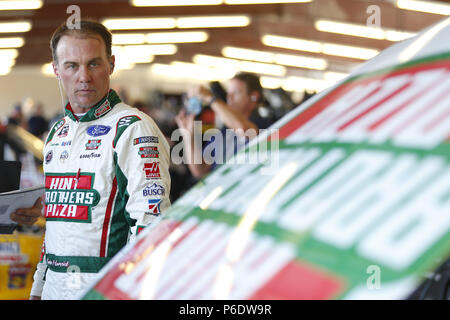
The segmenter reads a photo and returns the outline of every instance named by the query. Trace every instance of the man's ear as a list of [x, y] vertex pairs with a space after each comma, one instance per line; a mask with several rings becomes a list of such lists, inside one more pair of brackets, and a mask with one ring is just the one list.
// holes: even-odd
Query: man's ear
[[60, 77], [58, 67], [56, 63], [54, 62], [52, 62], [52, 65], [54, 73], [55, 74], [57, 79], [60, 80]]
[[257, 102], [258, 100], [258, 96], [260, 95], [256, 92], [253, 92], [250, 96], [250, 100], [253, 102]]
[[115, 65], [115, 56], [113, 55], [111, 56], [110, 65], [110, 76], [113, 73]]

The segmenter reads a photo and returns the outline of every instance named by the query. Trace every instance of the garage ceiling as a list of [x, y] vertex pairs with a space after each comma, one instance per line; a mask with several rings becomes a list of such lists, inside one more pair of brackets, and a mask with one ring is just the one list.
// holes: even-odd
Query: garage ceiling
[[[381, 27], [414, 33], [444, 18], [444, 15], [434, 14], [400, 9], [395, 6], [394, 1], [340, 0], [317, 0], [305, 3], [226, 5], [141, 7], [133, 7], [128, 0], [98, 0], [94, 1], [52, 0], [45, 0], [42, 7], [36, 10], [16, 11], [0, 11], [0, 22], [26, 20], [32, 23], [32, 29], [25, 33], [3, 33], [0, 37], [24, 36], [25, 43], [20, 49], [15, 65], [36, 65], [51, 62], [51, 56], [48, 43], [53, 31], [71, 15], [65, 12], [69, 5], [77, 4], [81, 10], [81, 17], [101, 20], [109, 18], [152, 17], [172, 17], [218, 15], [246, 15], [251, 18], [251, 23], [245, 27], [219, 28], [201, 28], [210, 35], [206, 42], [196, 43], [177, 44], [177, 53], [170, 55], [156, 55], [152, 63], [169, 63], [174, 60], [192, 62], [193, 56], [199, 54], [221, 57], [223, 47], [228, 46], [288, 54], [325, 58], [328, 64], [327, 71], [346, 72], [364, 60], [319, 53], [311, 53], [266, 46], [262, 42], [261, 37], [266, 34], [306, 39], [322, 42], [363, 47], [381, 50], [391, 45], [393, 41], [372, 39], [319, 31], [315, 27], [315, 22], [319, 19], [323, 19], [364, 25], [373, 20], [372, 12], [367, 12], [369, 6], [376, 5], [379, 10]], [[295, 75], [309, 72], [308, 68], [287, 67], [288, 74]], [[127, 32], [159, 32], [171, 30], [128, 30]], [[449, 1], [434, 1], [449, 4]], [[126, 33], [123, 31], [117, 31], [113, 33]], [[183, 29], [187, 31], [195, 29]]]

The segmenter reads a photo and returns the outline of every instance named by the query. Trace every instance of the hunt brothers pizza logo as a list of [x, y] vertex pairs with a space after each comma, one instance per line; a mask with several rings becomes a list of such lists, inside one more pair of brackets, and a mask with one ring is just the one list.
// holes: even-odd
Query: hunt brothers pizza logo
[[99, 203], [100, 195], [96, 190], [92, 189], [94, 178], [94, 174], [90, 173], [88, 174], [82, 174], [77, 178], [76, 174], [62, 175], [57, 175], [47, 174], [45, 178], [45, 215], [48, 220], [62, 220], [76, 222], [91, 222], [91, 208]]

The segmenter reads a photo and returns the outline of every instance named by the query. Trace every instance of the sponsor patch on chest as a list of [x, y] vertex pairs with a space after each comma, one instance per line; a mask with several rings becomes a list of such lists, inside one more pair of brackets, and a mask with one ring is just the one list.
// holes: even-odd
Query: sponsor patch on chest
[[78, 176], [74, 174], [60, 175], [47, 174], [45, 178], [45, 216], [47, 220], [61, 220], [77, 222], [91, 222], [91, 208], [99, 203], [100, 195], [93, 187], [94, 173], [83, 173]]
[[86, 133], [87, 131], [87, 134], [93, 137], [101, 136], [104, 135], [108, 134], [111, 129], [111, 127], [110, 126], [100, 125], [93, 125], [89, 127], [88, 126]]
[[97, 150], [101, 144], [101, 139], [97, 139], [93, 140], [87, 140], [89, 141], [85, 144], [86, 150]]
[[148, 146], [144, 147], [140, 147], [139, 150], [138, 154], [139, 154], [141, 158], [159, 158], [159, 152], [157, 147], [155, 146]]

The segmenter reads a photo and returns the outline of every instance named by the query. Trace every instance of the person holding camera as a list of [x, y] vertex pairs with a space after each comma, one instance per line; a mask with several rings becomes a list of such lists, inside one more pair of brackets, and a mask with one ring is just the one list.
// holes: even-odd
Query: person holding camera
[[[236, 152], [239, 146], [233, 143], [240, 138], [244, 138], [244, 144], [249, 141], [245, 137], [253, 138], [257, 135], [260, 129], [265, 129], [271, 125], [269, 120], [261, 117], [258, 113], [258, 107], [263, 100], [263, 91], [259, 79], [255, 74], [242, 72], [235, 75], [229, 82], [226, 94], [226, 102], [212, 92], [213, 91], [203, 86], [197, 86], [190, 92], [190, 96], [199, 99], [203, 105], [209, 105], [224, 125], [220, 130], [223, 139], [218, 139], [219, 141], [210, 140], [210, 143], [216, 143], [215, 149], [216, 151], [220, 148], [222, 152], [216, 152], [216, 156], [213, 163], [209, 164], [202, 159], [201, 163], [194, 161], [194, 156], [203, 150], [195, 150], [202, 147], [194, 142], [194, 126], [195, 114], [188, 112], [183, 108], [175, 119], [178, 126], [181, 130], [181, 134], [184, 141], [188, 168], [194, 177], [198, 179], [202, 178], [215, 169], [216, 165], [226, 160], [225, 156]], [[227, 134], [227, 129], [233, 131], [235, 136]]]

